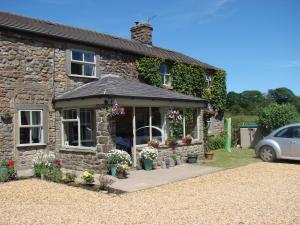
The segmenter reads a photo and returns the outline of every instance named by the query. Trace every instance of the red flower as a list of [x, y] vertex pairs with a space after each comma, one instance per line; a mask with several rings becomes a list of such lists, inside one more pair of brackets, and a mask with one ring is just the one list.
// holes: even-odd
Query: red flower
[[55, 159], [54, 161], [54, 165], [55, 164], [60, 167], [61, 165], [61, 161], [59, 159]]
[[9, 167], [13, 167], [14, 165], [14, 161], [12, 160], [8, 160], [7, 163], [8, 168]]

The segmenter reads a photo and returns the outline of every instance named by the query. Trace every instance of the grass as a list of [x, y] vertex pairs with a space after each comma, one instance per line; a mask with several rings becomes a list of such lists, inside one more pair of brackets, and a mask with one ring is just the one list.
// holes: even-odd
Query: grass
[[214, 152], [214, 159], [210, 161], [207, 161], [201, 162], [201, 165], [208, 166], [230, 168], [246, 165], [252, 163], [262, 161], [258, 158], [256, 158], [255, 153], [253, 149], [232, 149], [232, 153], [226, 152], [225, 152], [223, 148], [219, 150], [212, 151]]

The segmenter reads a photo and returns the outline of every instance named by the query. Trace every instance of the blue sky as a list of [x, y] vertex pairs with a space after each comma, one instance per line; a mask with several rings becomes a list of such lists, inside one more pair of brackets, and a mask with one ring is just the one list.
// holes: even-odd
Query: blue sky
[[244, 90], [255, 89], [266, 93], [268, 89], [284, 86], [290, 88], [296, 94], [300, 96], [300, 0], [166, 0], [154, 0], [150, 1], [138, 0], [117, 1], [77, 0], [0, 0], [0, 10], [7, 11], [89, 29], [128, 38], [130, 34], [129, 30], [134, 21], [145, 21], [150, 17], [155, 16], [151, 21], [154, 27], [153, 40], [155, 45], [179, 51], [208, 63], [226, 69], [228, 76], [228, 90], [240, 92]]

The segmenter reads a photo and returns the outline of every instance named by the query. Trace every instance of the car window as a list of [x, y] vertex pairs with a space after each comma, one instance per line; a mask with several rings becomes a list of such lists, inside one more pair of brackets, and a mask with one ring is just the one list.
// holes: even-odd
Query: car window
[[274, 137], [285, 138], [292, 138], [293, 136], [293, 127], [288, 127], [290, 128], [285, 128], [281, 130], [274, 135]]
[[293, 138], [300, 138], [300, 126], [296, 127], [293, 127]]

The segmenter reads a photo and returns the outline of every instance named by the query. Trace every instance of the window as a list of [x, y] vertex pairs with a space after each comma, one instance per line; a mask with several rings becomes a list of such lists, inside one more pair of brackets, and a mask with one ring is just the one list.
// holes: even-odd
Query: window
[[182, 116], [182, 120], [180, 121], [175, 122], [171, 120], [167, 119], [168, 129], [168, 136], [175, 136], [179, 140], [188, 135], [192, 135], [193, 139], [198, 140], [200, 136], [199, 129], [199, 120], [198, 122], [199, 116], [199, 111], [195, 108], [185, 108], [183, 109], [174, 109], [171, 111], [177, 112]]
[[185, 115], [184, 113], [185, 123], [185, 134], [187, 135], [191, 135], [194, 139], [198, 139], [198, 128], [197, 130], [198, 125], [197, 121], [198, 117], [198, 113], [197, 109], [185, 109]]
[[84, 76], [91, 77], [95, 77], [96, 75], [95, 58], [95, 54], [92, 52], [87, 52], [75, 50], [72, 50], [71, 53], [71, 75]]
[[293, 134], [293, 129], [291, 126], [290, 128], [286, 128], [281, 130], [275, 134], [275, 137], [284, 138], [292, 138]]
[[62, 142], [63, 146], [67, 146], [88, 147], [95, 147], [96, 143], [95, 132], [95, 114], [93, 109], [86, 109], [80, 108], [82, 109], [71, 109], [63, 111], [62, 122], [62, 129], [63, 135]]
[[210, 74], [206, 74], [206, 79], [207, 87], [210, 87], [212, 83], [212, 76]]
[[212, 134], [213, 132], [213, 118], [211, 117], [207, 122], [206, 120], [207, 126], [207, 132], [208, 134]]
[[293, 130], [293, 138], [300, 138], [300, 127], [294, 127]]
[[150, 107], [137, 107], [135, 111], [136, 119], [136, 144], [138, 145], [143, 144], [147, 144], [148, 141], [155, 139], [161, 142], [164, 138], [163, 133], [163, 118], [164, 120], [163, 113], [164, 113], [161, 108], [154, 107], [148, 108]]
[[167, 86], [171, 86], [171, 77], [169, 73], [168, 66], [165, 64], [164, 64], [160, 66], [161, 82], [163, 85]]
[[19, 125], [19, 144], [22, 145], [27, 145], [42, 144], [43, 142], [43, 125], [42, 110], [20, 110], [18, 111]]

